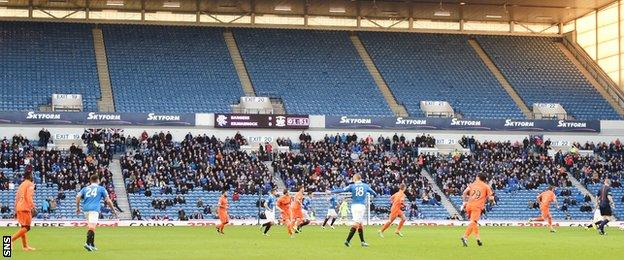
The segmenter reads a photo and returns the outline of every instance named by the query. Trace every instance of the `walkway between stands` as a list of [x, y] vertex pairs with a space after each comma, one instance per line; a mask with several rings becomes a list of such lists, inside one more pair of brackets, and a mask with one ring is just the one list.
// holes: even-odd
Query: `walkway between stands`
[[422, 176], [424, 176], [428, 181], [433, 191], [437, 194], [442, 198], [441, 201], [442, 204], [449, 214], [449, 216], [456, 216], [460, 219], [458, 220], [463, 220], [463, 217], [453, 205], [447, 196], [442, 191], [438, 186], [437, 183], [429, 173], [424, 169], [421, 172]]
[[131, 219], [131, 213], [128, 198], [127, 192], [126, 192], [124, 180], [121, 168], [119, 157], [115, 156], [109, 165], [109, 169], [112, 174], [112, 179], [114, 187], [115, 192], [117, 196], [117, 202], [119, 206], [124, 212], [119, 213], [118, 216], [121, 219]]
[[596, 205], [597, 201], [595, 196], [582, 184], [571, 174], [567, 174], [568, 178], [574, 186], [575, 187], [584, 195], [589, 195], [591, 198], [593, 206], [594, 205]]

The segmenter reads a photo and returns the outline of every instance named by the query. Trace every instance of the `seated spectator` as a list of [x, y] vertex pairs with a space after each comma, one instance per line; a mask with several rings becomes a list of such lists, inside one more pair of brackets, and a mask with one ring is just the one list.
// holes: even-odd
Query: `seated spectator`
[[235, 202], [240, 200], [240, 195], [239, 193], [235, 191], [232, 196], [232, 200]]
[[203, 200], [200, 198], [197, 200], [197, 204], [196, 204], [198, 208], [203, 208], [204, 206]]
[[580, 211], [583, 212], [591, 212], [592, 210], [591, 205], [590, 207], [589, 203], [586, 202], [580, 207]]
[[147, 188], [147, 190], [146, 188], [144, 194], [146, 197], [150, 197], [152, 196], [152, 192], [151, 189]]
[[188, 219], [188, 217], [187, 217], [185, 212], [184, 209], [180, 209], [178, 212], [178, 219], [181, 221], [187, 221]]
[[132, 220], [142, 220], [142, 217], [140, 211], [138, 209], [134, 209], [133, 211], [132, 209]]

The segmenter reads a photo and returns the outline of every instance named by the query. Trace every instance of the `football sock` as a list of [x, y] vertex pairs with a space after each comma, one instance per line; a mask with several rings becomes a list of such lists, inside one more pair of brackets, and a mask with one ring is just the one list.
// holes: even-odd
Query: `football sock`
[[401, 220], [397, 228], [397, 232], [400, 232], [406, 220], [405, 219], [401, 219]]
[[608, 220], [605, 220], [601, 221], [601, 222], [599, 226], [599, 229], [604, 232], [604, 229], [605, 225], [610, 221]]
[[363, 228], [359, 228], [361, 229], [358, 229], [358, 234], [361, 242], [365, 242], [364, 237]]
[[322, 226], [325, 227], [329, 219], [330, 218], [325, 218], [325, 219]]
[[355, 227], [351, 227], [349, 234], [346, 241], [349, 242], [350, 242], [356, 231], [356, 228]]
[[95, 234], [93, 230], [88, 230], [87, 235], [87, 245], [92, 246], [93, 246], [94, 242], [94, 238]]
[[332, 218], [332, 220], [330, 224], [330, 226], [333, 226], [336, 220], [336, 218]]
[[264, 234], [268, 234], [267, 233], [271, 227], [272, 226], [270, 222], [268, 223], [263, 224], [266, 225], [264, 232]]

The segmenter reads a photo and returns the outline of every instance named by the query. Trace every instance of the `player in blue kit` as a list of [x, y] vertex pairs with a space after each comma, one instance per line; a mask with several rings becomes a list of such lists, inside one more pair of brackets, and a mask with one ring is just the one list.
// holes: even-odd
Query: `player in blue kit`
[[268, 197], [265, 201], [263, 206], [265, 210], [266, 222], [262, 224], [261, 228], [264, 228], [263, 235], [265, 236], [269, 236], [268, 233], [269, 230], [274, 223], [275, 221], [275, 210], [277, 198], [276, 197], [277, 190], [274, 187], [270, 192], [269, 196]]
[[81, 189], [76, 198], [76, 210], [77, 214], [81, 214], [81, 201], [82, 203], [82, 212], [84, 212], [87, 222], [88, 230], [86, 243], [83, 247], [88, 251], [93, 251], [98, 250], [95, 246], [94, 241], [95, 235], [95, 231], [98, 221], [101, 205], [101, 201], [104, 199], [111, 210], [114, 216], [116, 216], [116, 212], [112, 202], [109, 197], [105, 188], [99, 185], [99, 176], [94, 174], [90, 178], [90, 185]]
[[350, 247], [350, 241], [354, 235], [357, 230], [361, 241], [361, 247], [368, 247], [369, 245], [364, 241], [363, 226], [364, 216], [366, 212], [366, 206], [367, 195], [377, 196], [377, 193], [371, 189], [369, 185], [362, 182], [360, 174], [354, 174], [352, 180], [353, 178], [353, 183], [341, 189], [332, 190], [332, 193], [351, 192], [352, 203], [351, 208], [353, 223], [348, 236], [345, 242], [344, 241], [345, 246]]
[[336, 196], [332, 195], [329, 200], [329, 204], [327, 214], [322, 226], [323, 230], [327, 224], [327, 222], [331, 219], [330, 227], [335, 230], [334, 224], [337, 218], [338, 214], [337, 215], [338, 200]]

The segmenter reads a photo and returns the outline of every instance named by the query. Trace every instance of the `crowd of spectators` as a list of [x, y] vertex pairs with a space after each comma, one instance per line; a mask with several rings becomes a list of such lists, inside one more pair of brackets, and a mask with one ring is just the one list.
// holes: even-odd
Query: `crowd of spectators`
[[403, 183], [408, 185], [407, 192], [408, 200], [413, 201], [421, 198], [426, 194], [430, 193], [431, 189], [426, 180], [420, 173], [424, 164], [425, 156], [417, 156], [417, 148], [422, 147], [429, 147], [435, 145], [435, 140], [430, 136], [424, 135], [409, 141], [403, 136], [381, 137], [374, 139], [370, 136], [361, 139], [355, 134], [344, 134], [328, 135], [318, 141], [312, 141], [302, 134], [299, 152], [287, 152], [279, 153], [273, 162], [274, 171], [281, 176], [288, 189], [303, 184], [311, 191], [325, 191], [348, 184], [354, 173], [360, 173], [377, 193], [388, 195], [398, 190], [398, 184]]
[[227, 138], [222, 141], [213, 136], [202, 135], [194, 136], [188, 133], [182, 142], [175, 142], [162, 132], [151, 136], [142, 135], [137, 151], [128, 151], [120, 160], [123, 174], [127, 184], [128, 193], [142, 193], [150, 197], [153, 189], [160, 189], [161, 193], [168, 194], [185, 194], [191, 189], [199, 188], [210, 191], [229, 189], [242, 194], [256, 193], [260, 190], [268, 191], [273, 185], [271, 174], [256, 153], [248, 154], [239, 150], [240, 145], [246, 145], [246, 141], [239, 133], [233, 138]]

